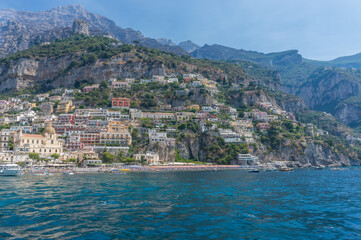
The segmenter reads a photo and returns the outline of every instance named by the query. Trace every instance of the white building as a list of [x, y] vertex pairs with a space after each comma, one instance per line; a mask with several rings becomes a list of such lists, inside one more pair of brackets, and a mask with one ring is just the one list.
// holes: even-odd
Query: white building
[[159, 165], [159, 160], [160, 162], [159, 156], [158, 154], [151, 152], [147, 152], [144, 154], [135, 154], [134, 156], [136, 160], [137, 161], [141, 161], [143, 157], [143, 159], [148, 163], [146, 164], [153, 165]]
[[241, 135], [229, 129], [220, 129], [219, 131], [220, 135], [224, 140], [227, 143], [235, 143], [244, 142]]

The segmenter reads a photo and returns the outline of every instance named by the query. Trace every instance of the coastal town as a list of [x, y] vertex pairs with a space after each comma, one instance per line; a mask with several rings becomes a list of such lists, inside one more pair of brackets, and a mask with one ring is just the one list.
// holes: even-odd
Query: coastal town
[[[201, 162], [197, 159], [186, 159], [181, 156], [177, 147], [177, 143], [183, 140], [179, 137], [192, 131], [199, 134], [208, 133], [216, 134], [224, 143], [236, 145], [241, 144], [245, 147], [235, 155], [233, 159], [222, 165], [256, 166], [260, 165], [258, 158], [248, 146], [257, 146], [260, 141], [260, 137], [271, 128], [271, 124], [277, 124], [285, 123], [292, 127], [302, 127], [307, 131], [309, 138], [328, 133], [310, 124], [302, 124], [296, 121], [294, 115], [269, 102], [260, 102], [247, 111], [243, 109], [237, 109], [222, 103], [217, 102], [211, 105], [200, 105], [193, 102], [187, 101], [185, 105], [174, 106], [157, 102], [150, 107], [141, 107], [131, 98], [118, 94], [134, 87], [152, 85], [159, 86], [170, 85], [178, 87], [176, 94], [181, 94], [195, 89], [206, 91], [211, 94], [218, 94], [217, 81], [210, 80], [199, 74], [184, 74], [180, 76], [173, 75], [167, 76], [154, 75], [151, 79], [136, 79], [132, 78], [118, 79], [110, 79], [99, 84], [87, 84], [77, 89], [54, 89], [44, 94], [21, 94], [15, 97], [9, 97], [0, 101], [0, 162], [17, 164], [23, 166], [71, 167], [79, 166], [84, 167], [117, 166], [131, 165], [136, 166], [174, 166], [194, 164], [216, 164], [210, 160], [205, 159]], [[79, 104], [79, 95], [84, 94], [90, 95], [95, 91], [106, 91], [110, 91], [108, 107], [90, 107]]]

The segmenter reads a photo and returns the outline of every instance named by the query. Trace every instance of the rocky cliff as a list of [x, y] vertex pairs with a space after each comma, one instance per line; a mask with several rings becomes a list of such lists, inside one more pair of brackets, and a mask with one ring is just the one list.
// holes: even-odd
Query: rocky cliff
[[335, 109], [335, 117], [345, 124], [356, 127], [360, 124], [361, 116], [361, 97], [359, 94], [358, 96], [354, 96], [347, 99], [338, 104]]
[[348, 156], [338, 152], [323, 144], [314, 141], [306, 140], [302, 142], [297, 142], [285, 141], [277, 148], [260, 155], [260, 162], [264, 164], [273, 164], [280, 166], [297, 167], [324, 166], [341, 166], [360, 165], [360, 162], [352, 157], [353, 156]]
[[[360, 161], [354, 156], [338, 152], [326, 145], [316, 141], [303, 139], [297, 141], [285, 140], [276, 148], [266, 150], [268, 145], [251, 146], [250, 150], [252, 154], [259, 156], [259, 160], [261, 164], [280, 167], [303, 167], [326, 166], [343, 166], [360, 165]], [[214, 155], [220, 154], [223, 150], [218, 150], [221, 152], [212, 153], [212, 148], [216, 148], [219, 135], [217, 132], [206, 132], [197, 137], [190, 135], [186, 135], [182, 140], [177, 143], [176, 147], [183, 158], [197, 160], [207, 162], [214, 162]]]
[[[142, 78], [150, 78], [154, 75], [162, 75], [162, 76], [174, 74], [180, 75], [184, 73], [199, 73], [206, 76], [210, 79], [222, 81], [231, 81], [239, 84], [244, 83], [246, 76], [241, 67], [230, 64], [217, 65], [212, 62], [193, 60], [159, 52], [153, 52], [147, 48], [121, 44], [115, 40], [104, 37], [89, 37], [76, 35], [71, 38], [60, 41], [56, 41], [47, 45], [34, 47], [28, 50], [20, 52], [2, 60], [0, 66], [0, 93], [23, 89], [37, 85], [50, 88], [65, 87], [73, 87], [76, 82], [98, 83], [104, 80], [111, 78], [121, 79], [130, 77], [139, 79]], [[203, 102], [210, 102], [205, 98]]]
[[310, 76], [306, 83], [300, 86], [297, 95], [303, 99], [307, 106], [311, 108], [316, 109], [327, 111], [333, 113], [337, 104], [346, 99], [352, 96], [360, 95], [361, 91], [361, 79], [356, 74], [352, 74], [349, 72], [338, 69], [327, 67], [316, 70], [311, 76]]

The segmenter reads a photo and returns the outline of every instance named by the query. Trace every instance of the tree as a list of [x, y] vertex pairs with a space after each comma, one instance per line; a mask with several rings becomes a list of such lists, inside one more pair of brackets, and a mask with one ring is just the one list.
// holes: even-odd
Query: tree
[[102, 156], [102, 159], [104, 163], [110, 163], [114, 161], [115, 157], [112, 153], [106, 152], [104, 152]]
[[108, 85], [106, 81], [104, 80], [100, 83], [99, 88], [99, 90], [103, 90], [108, 88]]
[[149, 118], [141, 118], [140, 121], [142, 127], [149, 128], [153, 128], [154, 126], [152, 123], [151, 119]]
[[40, 161], [42, 162], [46, 162], [47, 164], [50, 160], [51, 159], [45, 158], [41, 158]]
[[141, 164], [144, 165], [146, 164], [146, 160], [144, 156], [141, 156]]
[[13, 138], [10, 138], [9, 141], [9, 146], [8, 144], [9, 150], [14, 150], [14, 142]]
[[53, 153], [55, 154], [51, 154], [51, 157], [55, 160], [59, 159], [59, 154]]
[[131, 164], [135, 162], [135, 159], [130, 157], [127, 157], [123, 158], [123, 161], [121, 161], [127, 164]]
[[117, 156], [117, 158], [116, 156], [117, 160], [122, 161], [122, 160], [124, 157], [124, 152], [122, 151], [120, 151]]
[[39, 162], [40, 161], [40, 157], [38, 153], [29, 153], [29, 158], [36, 162]]

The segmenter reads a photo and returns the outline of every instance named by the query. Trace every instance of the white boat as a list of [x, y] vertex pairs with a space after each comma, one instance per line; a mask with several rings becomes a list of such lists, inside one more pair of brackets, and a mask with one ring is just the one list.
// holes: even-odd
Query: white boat
[[18, 165], [14, 164], [2, 164], [4, 165], [0, 165], [0, 176], [16, 176], [21, 174], [21, 169]]

